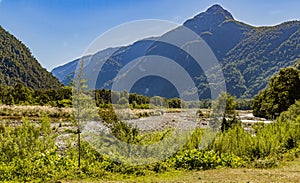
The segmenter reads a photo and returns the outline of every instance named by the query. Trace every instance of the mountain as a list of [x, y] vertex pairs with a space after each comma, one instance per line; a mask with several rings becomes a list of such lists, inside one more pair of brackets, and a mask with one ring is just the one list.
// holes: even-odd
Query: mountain
[[0, 26], [0, 84], [4, 84], [7, 85], [14, 86], [18, 83], [29, 87], [35, 89], [39, 89], [56, 88], [62, 86], [58, 79], [54, 77], [51, 73], [44, 69], [32, 55], [29, 49], [20, 41], [12, 35], [5, 30]]
[[[290, 21], [274, 26], [255, 27], [236, 20], [234, 18], [231, 13], [224, 9], [219, 5], [214, 5], [205, 11], [188, 20], [183, 23], [183, 27], [188, 28], [200, 36], [209, 46], [214, 53], [221, 64], [226, 82], [226, 90], [230, 93], [238, 97], [251, 98], [267, 85], [269, 78], [280, 70], [280, 68], [294, 65], [300, 57], [300, 21]], [[183, 51], [169, 45], [159, 42], [151, 42], [151, 40], [140, 40], [131, 45], [123, 47], [117, 49], [105, 63], [102, 68], [100, 73], [93, 73], [98, 75], [96, 84], [97, 88], [111, 88], [113, 80], [119, 71], [132, 60], [144, 55], [160, 55], [172, 59], [190, 73], [192, 73], [192, 77], [198, 88], [198, 92], [201, 98], [210, 98], [210, 90], [208, 86], [207, 78], [201, 68], [195, 66], [192, 59]], [[153, 77], [147, 77], [133, 86], [131, 92], [134, 92], [151, 96], [158, 95], [168, 97], [178, 96], [178, 93], [174, 92], [172, 86], [169, 82], [161, 78]], [[70, 68], [67, 73], [61, 68], [67, 68], [68, 64], [59, 68], [56, 68], [51, 72], [56, 76], [65, 84], [67, 85], [73, 72]], [[104, 57], [99, 57], [96, 59], [91, 59], [86, 68], [95, 68], [99, 60], [108, 59]], [[171, 37], [176, 31], [180, 31], [181, 26], [161, 36], [162, 37]], [[106, 50], [97, 53], [94, 55], [102, 55]], [[79, 60], [70, 63], [76, 64]], [[157, 88], [155, 89], [149, 91], [149, 88]], [[160, 67], [158, 63], [157, 67]]]
[[[241, 91], [246, 96], [253, 96], [257, 94], [259, 90], [264, 89], [269, 80], [269, 78], [278, 72], [282, 68], [294, 65], [300, 57], [300, 21], [292, 21], [290, 22], [286, 22], [273, 27], [261, 27], [255, 28], [250, 32], [248, 37], [237, 44], [234, 48], [229, 51], [224, 59], [225, 70], [230, 70], [235, 69], [240, 76], [239, 85], [236, 81], [236, 86], [244, 87], [245, 89]], [[232, 79], [231, 72], [224, 72], [228, 79]]]
[[191, 19], [187, 20], [183, 25], [187, 27], [202, 37], [212, 49], [217, 57], [218, 59], [222, 58], [227, 55], [225, 54], [243, 39], [247, 38], [247, 34], [252, 28], [252, 26], [234, 20], [233, 16], [228, 11], [223, 9], [220, 5], [214, 5], [205, 12], [201, 13], [197, 15]]

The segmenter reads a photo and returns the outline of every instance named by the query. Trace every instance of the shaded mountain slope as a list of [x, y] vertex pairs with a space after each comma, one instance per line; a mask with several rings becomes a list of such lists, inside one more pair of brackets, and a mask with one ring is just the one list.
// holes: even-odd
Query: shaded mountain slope
[[[235, 20], [231, 13], [224, 9], [219, 5], [214, 5], [205, 11], [186, 21], [183, 25], [196, 33], [203, 38], [215, 54], [222, 66], [228, 92], [238, 97], [252, 97], [265, 87], [270, 77], [279, 71], [280, 68], [294, 65], [297, 59], [300, 58], [300, 21], [294, 21], [286, 22], [279, 25], [266, 27], [255, 27]], [[209, 98], [210, 90], [208, 86], [206, 77], [200, 67], [194, 67], [193, 62], [191, 57], [184, 55], [185, 53], [167, 44], [156, 43], [152, 43], [150, 51], [146, 53], [143, 49], [147, 44], [143, 39], [131, 45], [120, 48], [118, 51], [114, 52], [101, 71], [98, 76], [97, 87], [109, 89], [114, 78], [119, 71], [134, 58], [147, 54], [162, 55], [175, 61], [190, 73], [193, 73], [193, 79], [198, 87], [199, 93], [201, 98]], [[161, 88], [162, 92], [147, 92], [147, 95], [152, 96], [158, 94], [169, 98], [170, 92], [168, 88], [171, 88], [166, 81], [150, 77], [144, 79], [144, 84], [139, 86], [134, 86], [134, 92], [145, 94], [145, 90], [150, 87], [150, 83], [154, 83]], [[53, 72], [65, 84], [69, 83], [72, 70], [65, 72], [57, 67]], [[92, 59], [86, 68], [95, 68], [100, 57], [97, 59]], [[172, 34], [173, 30], [161, 36], [167, 36]], [[96, 53], [101, 55], [104, 51]], [[165, 88], [160, 86], [169, 86]], [[102, 57], [101, 62], [105, 57]]]

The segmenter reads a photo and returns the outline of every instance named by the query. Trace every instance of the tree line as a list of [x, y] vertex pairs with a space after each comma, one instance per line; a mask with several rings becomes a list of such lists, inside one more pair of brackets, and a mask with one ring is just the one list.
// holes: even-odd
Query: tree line
[[[19, 83], [14, 86], [0, 85], [0, 104], [11, 105], [39, 105], [43, 106], [46, 105], [54, 107], [72, 107], [72, 87], [68, 86], [61, 87], [56, 89], [33, 89], [25, 86]], [[134, 93], [130, 93], [130, 95], [127, 91], [119, 92], [115, 92], [110, 90], [102, 89], [100, 90], [96, 90], [92, 92], [93, 97], [95, 101], [97, 107], [107, 107], [112, 104], [120, 104], [120, 105], [128, 103], [131, 107], [135, 108], [146, 109], [150, 107], [149, 104], [151, 103], [156, 106], [166, 106], [172, 108], [181, 108], [181, 99], [176, 98], [168, 99], [162, 97], [156, 96], [151, 98], [146, 96]]]
[[[173, 98], [169, 99], [162, 97], [157, 96], [151, 97], [146, 96], [134, 93], [128, 93], [127, 91], [119, 92], [103, 89], [91, 91], [97, 107], [105, 108], [112, 104], [117, 104], [122, 105], [126, 104], [130, 106], [127, 107], [138, 109], [147, 109], [151, 108], [151, 105], [160, 107], [175, 108], [211, 108], [212, 104], [212, 101], [208, 99], [205, 99], [197, 101], [183, 101], [178, 98]], [[36, 105], [58, 107], [72, 107], [72, 86], [66, 86], [54, 89], [33, 89], [25, 86], [19, 83], [14, 86], [0, 85], [0, 104], [11, 105]], [[236, 99], [236, 109], [243, 110], [251, 110], [252, 101], [251, 99]]]

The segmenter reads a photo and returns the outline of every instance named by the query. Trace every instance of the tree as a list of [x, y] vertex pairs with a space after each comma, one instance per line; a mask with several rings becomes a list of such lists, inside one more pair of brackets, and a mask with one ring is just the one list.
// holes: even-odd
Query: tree
[[167, 106], [165, 99], [163, 97], [157, 96], [155, 96], [151, 98], [150, 102], [153, 106], [154, 107], [159, 107], [157, 108], [165, 107], [166, 107], [166, 104]]
[[282, 122], [293, 122], [297, 121], [297, 118], [300, 119], [299, 117], [300, 115], [300, 100], [299, 100], [294, 103], [296, 104], [291, 105], [288, 109], [287, 111], [282, 112], [278, 118], [277, 117], [277, 121]]
[[169, 99], [168, 102], [167, 100], [169, 108], [182, 108], [182, 103], [181, 99], [177, 98], [171, 98], [173, 99]]
[[213, 109], [212, 109], [214, 114], [219, 114], [223, 113], [222, 118], [221, 127], [221, 131], [223, 132], [236, 125], [240, 125], [241, 124], [239, 119], [237, 117], [236, 106], [236, 97], [229, 94], [223, 91], [213, 103]]
[[252, 107], [253, 109], [253, 113], [255, 116], [262, 117], [270, 119], [274, 119], [280, 115], [280, 113], [288, 109], [290, 105], [294, 104], [296, 100], [300, 99], [300, 91], [299, 93], [300, 85], [300, 72], [297, 68], [289, 67], [280, 70], [280, 71], [276, 76], [272, 77], [268, 86], [256, 96], [255, 96]]
[[32, 89], [29, 88], [19, 83], [14, 87], [14, 89], [13, 96], [15, 104], [30, 104], [32, 101], [32, 96], [33, 92]]
[[81, 150], [80, 141], [80, 135], [83, 129], [85, 123], [89, 122], [87, 121], [97, 120], [97, 110], [95, 102], [94, 102], [91, 94], [91, 90], [86, 89], [88, 86], [86, 84], [87, 80], [84, 77], [83, 68], [84, 70], [84, 60], [80, 60], [80, 66], [78, 70], [76, 70], [75, 76], [72, 84], [73, 86], [73, 101], [72, 99], [74, 110], [75, 108], [75, 121], [77, 126], [78, 142], [78, 168], [80, 172], [80, 155]]

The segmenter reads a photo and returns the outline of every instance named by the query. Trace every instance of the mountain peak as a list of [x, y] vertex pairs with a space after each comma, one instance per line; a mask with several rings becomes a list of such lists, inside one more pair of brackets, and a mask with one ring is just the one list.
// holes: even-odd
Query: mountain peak
[[201, 13], [197, 15], [191, 19], [187, 20], [184, 24], [184, 25], [197, 33], [200, 33], [206, 31], [211, 31], [218, 28], [222, 23], [228, 20], [234, 20], [234, 19], [230, 12], [229, 12], [221, 7], [220, 5], [216, 4], [209, 8], [204, 12]]
[[208, 15], [222, 15], [227, 19], [234, 19], [230, 12], [226, 11], [228, 10], [223, 9], [223, 7], [221, 5], [217, 4], [214, 5], [207, 9], [205, 13]]

